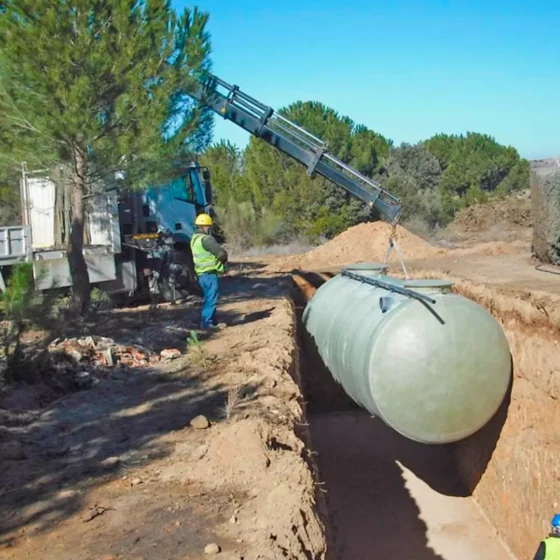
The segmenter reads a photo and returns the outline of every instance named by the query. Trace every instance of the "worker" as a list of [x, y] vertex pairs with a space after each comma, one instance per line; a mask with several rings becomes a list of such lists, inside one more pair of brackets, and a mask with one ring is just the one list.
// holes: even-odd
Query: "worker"
[[560, 560], [560, 513], [558, 513], [553, 516], [551, 523], [552, 529], [549, 537], [545, 539], [541, 542], [533, 560]]
[[219, 277], [224, 271], [224, 266], [228, 259], [228, 255], [225, 249], [221, 247], [210, 233], [213, 221], [209, 214], [199, 214], [195, 220], [196, 229], [191, 240], [191, 249], [193, 257], [195, 271], [198, 277], [203, 294], [201, 329], [207, 329], [224, 328], [224, 324], [219, 325], [215, 324], [215, 316], [219, 292]]

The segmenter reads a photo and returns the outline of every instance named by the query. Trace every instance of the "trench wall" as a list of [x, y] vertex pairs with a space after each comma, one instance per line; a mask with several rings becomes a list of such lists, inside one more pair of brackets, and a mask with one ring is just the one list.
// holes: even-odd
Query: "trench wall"
[[485, 514], [517, 558], [532, 558], [541, 539], [547, 535], [552, 514], [560, 509], [560, 432], [558, 428], [560, 417], [560, 304], [541, 294], [506, 294], [493, 287], [475, 285], [466, 281], [454, 279], [457, 292], [479, 303], [489, 310], [501, 324], [509, 341], [513, 365], [513, 378], [511, 390], [501, 409], [487, 426], [471, 437], [453, 446], [453, 452], [459, 473]]

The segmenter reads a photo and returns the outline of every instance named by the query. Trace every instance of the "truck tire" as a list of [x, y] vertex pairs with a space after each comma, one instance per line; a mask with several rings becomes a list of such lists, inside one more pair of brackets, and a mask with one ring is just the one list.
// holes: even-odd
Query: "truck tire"
[[178, 243], [174, 245], [173, 254], [173, 263], [180, 266], [177, 278], [177, 284], [175, 287], [175, 297], [171, 279], [167, 276], [162, 276], [159, 281], [159, 288], [160, 294], [165, 301], [172, 302], [179, 299], [183, 299], [191, 295], [201, 295], [201, 291], [195, 271], [190, 248], [187, 244]]

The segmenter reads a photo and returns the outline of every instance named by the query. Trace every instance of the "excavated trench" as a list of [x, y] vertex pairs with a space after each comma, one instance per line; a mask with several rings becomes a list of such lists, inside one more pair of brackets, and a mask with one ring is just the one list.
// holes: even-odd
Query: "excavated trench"
[[[460, 475], [456, 465], [456, 446], [431, 446], [419, 444], [404, 438], [358, 407], [333, 380], [318, 354], [313, 342], [301, 324], [301, 314], [306, 303], [318, 286], [333, 274], [299, 273], [292, 275], [296, 288], [294, 297], [299, 321], [300, 366], [302, 388], [305, 395], [311, 442], [320, 479], [319, 488], [327, 510], [327, 537], [329, 544], [328, 560], [369, 560], [373, 558], [423, 560], [447, 559], [460, 560], [510, 560], [514, 557], [497, 535], [495, 530], [472, 497], [473, 489]], [[482, 476], [503, 426], [509, 402], [505, 401], [498, 413], [485, 430], [486, 437], [478, 447], [478, 479]]]

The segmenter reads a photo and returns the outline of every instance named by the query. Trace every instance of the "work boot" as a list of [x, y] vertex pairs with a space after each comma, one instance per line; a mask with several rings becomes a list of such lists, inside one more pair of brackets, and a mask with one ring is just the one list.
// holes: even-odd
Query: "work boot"
[[214, 324], [207, 327], [201, 327], [201, 330], [214, 331], [219, 331], [224, 329], [228, 326], [224, 323], [220, 323], [218, 324]]

